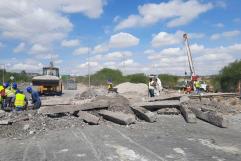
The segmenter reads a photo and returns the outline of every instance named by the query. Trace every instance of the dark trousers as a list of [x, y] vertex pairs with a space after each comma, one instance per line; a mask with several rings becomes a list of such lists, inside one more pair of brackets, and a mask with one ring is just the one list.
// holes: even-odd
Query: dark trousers
[[39, 109], [41, 106], [41, 101], [37, 101], [33, 103], [33, 109]]
[[154, 89], [149, 89], [149, 91], [150, 97], [154, 97]]

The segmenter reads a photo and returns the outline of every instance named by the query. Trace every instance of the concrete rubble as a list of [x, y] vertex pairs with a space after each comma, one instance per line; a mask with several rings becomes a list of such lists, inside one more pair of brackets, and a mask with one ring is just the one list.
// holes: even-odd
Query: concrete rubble
[[0, 111], [0, 137], [27, 137], [43, 133], [49, 130], [56, 129], [60, 129], [72, 127], [84, 127], [88, 125], [97, 125], [111, 122], [122, 125], [137, 124], [141, 120], [151, 123], [156, 122], [158, 117], [162, 117], [162, 115], [178, 115], [183, 118], [188, 123], [198, 123], [198, 119], [219, 127], [226, 128], [228, 127], [228, 118], [227, 116], [241, 113], [241, 109], [240, 100], [230, 96], [232, 94], [224, 95], [211, 94], [203, 96], [193, 96], [176, 93], [172, 91], [163, 93], [158, 97], [150, 98], [147, 97], [147, 93], [142, 91], [142, 89], [146, 89], [146, 84], [135, 84], [135, 89], [131, 89], [132, 83], [124, 83], [117, 86], [119, 93], [108, 93], [106, 89], [101, 87], [95, 87], [90, 90], [87, 89], [81, 93], [76, 94], [75, 96], [64, 99], [60, 96], [54, 97], [43, 97], [43, 106], [37, 111], [30, 110], [16, 113]]

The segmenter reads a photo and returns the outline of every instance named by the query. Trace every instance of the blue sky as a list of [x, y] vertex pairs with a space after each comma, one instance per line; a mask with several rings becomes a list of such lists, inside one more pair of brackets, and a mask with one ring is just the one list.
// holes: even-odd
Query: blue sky
[[188, 64], [186, 55], [184, 51], [182, 36], [185, 31], [189, 35], [196, 73], [200, 75], [216, 74], [224, 66], [236, 60], [241, 58], [241, 1], [233, 0], [215, 0], [211, 1], [205, 0], [125, 0], [47, 0], [36, 1], [26, 0], [0, 0], [0, 64], [5, 64], [8, 71], [18, 71], [25, 70], [29, 72], [39, 72], [43, 66], [48, 65], [49, 61], [53, 60], [56, 65], [60, 67], [62, 74], [83, 75], [87, 73], [87, 64], [88, 54], [90, 57], [90, 64], [92, 73], [106, 67], [108, 68], [119, 69], [125, 74], [138, 73], [165, 73], [183, 75], [186, 70], [188, 73]]

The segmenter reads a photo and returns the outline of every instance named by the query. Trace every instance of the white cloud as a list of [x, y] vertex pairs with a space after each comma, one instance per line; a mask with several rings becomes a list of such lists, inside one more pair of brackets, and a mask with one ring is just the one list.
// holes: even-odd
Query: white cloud
[[114, 35], [112, 35], [109, 41], [109, 47], [112, 48], [124, 48], [138, 45], [139, 43], [139, 38], [136, 37], [129, 33], [125, 33], [122, 32], [118, 33]]
[[16, 53], [18, 53], [24, 51], [26, 47], [26, 44], [23, 42], [22, 42], [15, 48], [14, 48], [13, 52]]
[[74, 40], [63, 40], [61, 44], [63, 47], [74, 47], [79, 45], [80, 43], [81, 42], [77, 39], [72, 39]]
[[152, 46], [155, 47], [167, 46], [175, 44], [177, 44], [181, 43], [182, 40], [181, 37], [177, 37], [177, 35], [175, 34], [170, 34], [165, 32], [161, 32], [159, 33], [153, 37], [152, 41], [151, 42]]
[[109, 61], [118, 60], [122, 59], [126, 59], [128, 57], [132, 56], [132, 52], [128, 51], [115, 51], [117, 52], [113, 52], [106, 54], [108, 55], [103, 56], [104, 58], [104, 60]]
[[224, 26], [224, 24], [222, 23], [218, 23], [213, 25], [216, 27], [221, 28], [225, 27]]
[[130, 15], [128, 18], [123, 20], [117, 25], [115, 29], [118, 30], [135, 27], [142, 26], [146, 26], [154, 24], [162, 20], [167, 20], [167, 26], [170, 27], [174, 27], [184, 25], [190, 22], [201, 14], [204, 13], [213, 8], [213, 4], [211, 3], [201, 3], [197, 0], [186, 1], [182, 0], [174, 0], [166, 2], [162, 2], [158, 4], [152, 3], [145, 4], [141, 6], [138, 7], [138, 10], [139, 14], [137, 15]]
[[44, 46], [41, 44], [34, 44], [30, 50], [30, 53], [33, 54], [39, 55], [40, 54], [45, 54], [49, 52], [49, 48]]
[[34, 60], [36, 59], [31, 59], [21, 60], [23, 61], [13, 58], [12, 58], [10, 62], [8, 59], [8, 63], [5, 63], [8, 70], [9, 71], [14, 71], [19, 72], [23, 70], [27, 71], [28, 72], [40, 72], [42, 70], [43, 64], [41, 62]]
[[210, 39], [212, 40], [216, 40], [224, 38], [227, 38], [239, 36], [241, 32], [238, 30], [234, 30], [232, 31], [228, 31], [220, 33], [216, 33], [212, 35], [211, 35]]
[[106, 42], [99, 44], [95, 46], [92, 52], [95, 54], [98, 54], [108, 52], [110, 49], [115, 48], [126, 48], [138, 45], [140, 40], [136, 37], [133, 35], [129, 33], [120, 32], [120, 33], [115, 34], [110, 37], [108, 42]]
[[[153, 47], [157, 47], [170, 46], [180, 44], [178, 45], [182, 44], [183, 40], [183, 34], [186, 32], [182, 31], [176, 31], [176, 33], [159, 32], [158, 34], [154, 35], [152, 39], [151, 44]], [[188, 35], [189, 39], [200, 39], [206, 36], [204, 35], [206, 34], [200, 33], [189, 33]]]
[[109, 49], [109, 45], [107, 44], [98, 44], [100, 45], [96, 45], [93, 50], [94, 55], [95, 54], [107, 52]]
[[51, 54], [47, 53], [43, 56], [44, 55], [36, 55], [37, 60], [38, 59], [47, 60], [56, 61], [59, 57], [59, 55], [55, 54]]
[[73, 55], [77, 55], [88, 54], [88, 52], [92, 52], [90, 50], [90, 48], [86, 47], [81, 47], [79, 48], [74, 50]]
[[144, 51], [144, 54], [150, 54], [155, 53], [155, 50], [151, 49], [148, 49]]
[[106, 3], [106, 1], [104, 0], [87, 0], [89, 1], [83, 0], [65, 0], [64, 6], [62, 8], [63, 11], [67, 13], [75, 13], [80, 12], [91, 18], [98, 18], [103, 12], [103, 7]]
[[22, 1], [14, 0], [16, 1], [0, 0], [0, 19], [1, 33], [4, 37], [21, 40], [23, 42], [31, 44], [51, 44], [52, 42], [59, 41], [63, 40], [72, 29], [73, 25], [65, 14], [66, 13], [80, 13], [85, 15], [91, 18], [98, 18], [103, 12], [103, 8], [106, 3], [106, 0], [87, 0], [89, 1], [81, 0], [44, 0], [38, 1], [20, 0]]
[[81, 68], [88, 68], [88, 64], [90, 67], [96, 67], [100, 64], [98, 62], [90, 61], [89, 63], [87, 62], [84, 63], [79, 65], [78, 67]]
[[[211, 74], [215, 74], [223, 67], [231, 62], [235, 60], [235, 55], [241, 53], [241, 44], [236, 44], [225, 47], [221, 46], [222, 47], [212, 48], [206, 48], [202, 45], [194, 44], [190, 46], [193, 56], [193, 60], [196, 71], [196, 73], [200, 75]], [[187, 58], [186, 53], [183, 49], [179, 48], [167, 48], [157, 52], [149, 54], [148, 59], [152, 61], [152, 65], [156, 68], [161, 71], [166, 71], [162, 73], [183, 74], [185, 70], [189, 71]]]
[[97, 55], [90, 57], [90, 61], [102, 62], [111, 61], [119, 61], [130, 57], [134, 54], [132, 52], [128, 51], [114, 51], [116, 52], [111, 52], [107, 54]]

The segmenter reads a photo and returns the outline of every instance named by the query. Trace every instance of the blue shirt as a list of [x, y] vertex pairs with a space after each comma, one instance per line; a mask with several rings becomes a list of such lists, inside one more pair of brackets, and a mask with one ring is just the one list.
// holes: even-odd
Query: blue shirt
[[32, 91], [31, 95], [32, 99], [32, 103], [40, 102], [41, 101], [39, 96], [38, 92], [34, 91]]

